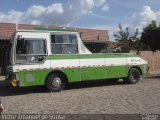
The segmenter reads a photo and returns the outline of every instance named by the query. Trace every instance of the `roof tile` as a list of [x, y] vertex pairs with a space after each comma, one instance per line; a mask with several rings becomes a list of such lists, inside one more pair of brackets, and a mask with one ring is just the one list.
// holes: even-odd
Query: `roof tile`
[[[81, 39], [84, 41], [94, 40], [103, 41], [108, 41], [109, 39], [108, 35], [108, 31], [107, 30], [103, 30], [89, 29], [80, 28], [64, 27], [52, 26], [38, 25], [22, 24], [18, 24], [17, 27], [18, 25], [18, 29], [29, 30], [34, 30], [36, 28], [43, 28], [58, 29], [74, 30], [75, 30], [79, 32], [80, 34], [81, 32]], [[0, 39], [4, 38], [5, 39], [10, 39], [12, 35], [16, 30], [16, 24], [12, 23], [0, 23]]]

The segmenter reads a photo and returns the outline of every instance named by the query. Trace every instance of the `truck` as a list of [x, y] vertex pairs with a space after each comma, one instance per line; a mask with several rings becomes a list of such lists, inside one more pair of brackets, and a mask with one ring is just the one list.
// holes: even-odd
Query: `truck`
[[129, 84], [133, 84], [137, 83], [140, 79], [141, 75], [146, 75], [148, 66], [146, 61], [144, 60], [137, 55], [129, 53], [92, 53], [86, 48], [81, 39], [78, 32], [73, 30], [68, 30], [62, 29], [62, 30], [43, 28], [36, 28], [33, 30], [18, 30], [13, 34], [12, 39], [12, 45], [10, 55], [10, 63], [7, 67], [6, 80], [8, 84], [14, 87], [16, 86], [20, 87], [33, 86], [37, 86], [42, 85], [46, 86], [49, 91], [58, 92], [64, 89], [67, 84], [75, 82], [95, 80], [112, 80], [116, 82], [120, 79]]

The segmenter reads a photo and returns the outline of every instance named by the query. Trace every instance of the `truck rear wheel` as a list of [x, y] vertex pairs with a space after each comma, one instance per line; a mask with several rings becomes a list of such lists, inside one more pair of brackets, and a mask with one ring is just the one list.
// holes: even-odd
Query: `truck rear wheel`
[[49, 75], [48, 79], [47, 77], [46, 85], [47, 89], [53, 92], [59, 92], [65, 88], [65, 83], [66, 85], [65, 78], [63, 75], [56, 73], [53, 74]]
[[136, 68], [132, 68], [129, 70], [128, 77], [124, 79], [125, 82], [129, 84], [137, 84], [135, 83], [139, 82], [140, 78], [140, 71]]

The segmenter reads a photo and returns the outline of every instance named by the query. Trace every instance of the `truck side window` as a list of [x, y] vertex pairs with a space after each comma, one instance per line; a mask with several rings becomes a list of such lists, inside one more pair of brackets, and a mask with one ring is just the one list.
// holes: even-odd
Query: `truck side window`
[[51, 50], [52, 54], [77, 54], [78, 52], [78, 46], [77, 39], [76, 35], [51, 35]]
[[42, 39], [24, 39], [22, 40], [17, 40], [16, 53], [16, 63], [35, 63], [43, 61], [46, 56], [47, 52], [46, 54], [47, 50], [46, 52], [46, 40]]

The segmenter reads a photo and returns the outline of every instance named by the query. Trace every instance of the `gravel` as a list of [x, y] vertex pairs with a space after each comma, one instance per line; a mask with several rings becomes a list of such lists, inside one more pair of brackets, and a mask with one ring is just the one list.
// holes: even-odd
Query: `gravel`
[[53, 93], [48, 92], [44, 87], [38, 87], [18, 88], [0, 87], [0, 95], [2, 98], [3, 105], [5, 109], [4, 112], [8, 114], [10, 113], [14, 114], [19, 113], [41, 113], [46, 114], [50, 113], [59, 114], [69, 114], [67, 113], [76, 114], [114, 114], [118, 113], [119, 114], [138, 114], [151, 113], [158, 114], [160, 110], [160, 77], [155, 78], [141, 79], [139, 83], [132, 85], [127, 85], [121, 82], [121, 81], [116, 84], [112, 84], [102, 81], [91, 82], [81, 83], [77, 83], [69, 85], [69, 87], [61, 92]]

